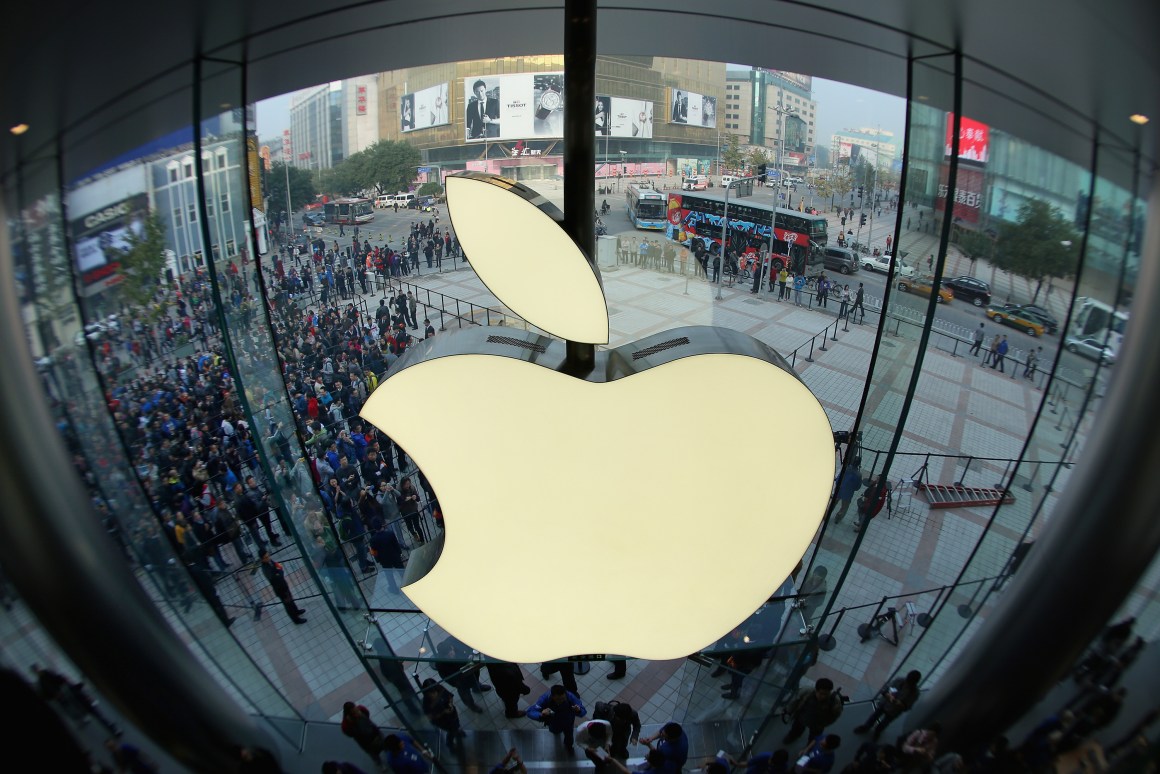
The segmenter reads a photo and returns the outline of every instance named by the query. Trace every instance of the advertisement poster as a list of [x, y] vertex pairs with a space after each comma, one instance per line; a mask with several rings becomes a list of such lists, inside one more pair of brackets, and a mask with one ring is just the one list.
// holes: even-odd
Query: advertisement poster
[[463, 79], [466, 142], [529, 138], [557, 138], [563, 136], [564, 92], [564, 74], [558, 73], [530, 73], [467, 78]]
[[400, 116], [401, 132], [407, 132], [449, 124], [449, 82], [412, 93], [404, 94], [400, 100]]
[[[952, 215], [955, 222], [963, 221], [974, 224], [979, 222], [979, 212], [983, 204], [983, 171], [960, 166], [956, 177], [957, 187], [953, 193], [954, 199]], [[944, 208], [948, 192], [947, 182], [949, 174], [949, 166], [944, 163], [940, 171], [940, 183], [937, 191], [938, 207]]]
[[595, 131], [597, 136], [628, 138], [634, 137], [653, 138], [653, 105], [651, 101], [605, 96], [597, 96], [595, 111]]
[[[986, 164], [989, 151], [989, 127], [982, 123], [963, 116], [960, 123], [959, 142], [959, 159], [977, 162], [981, 164]], [[949, 157], [952, 151], [952, 144], [954, 128], [954, 113], [947, 113], [947, 124], [944, 148], [944, 156]]]
[[670, 109], [670, 123], [716, 128], [716, 98], [678, 89], [670, 88], [668, 102]]
[[852, 143], [848, 142], [840, 142], [838, 154], [839, 159], [849, 159], [852, 154]]
[[148, 211], [148, 194], [139, 194], [122, 200], [71, 222], [75, 252], [76, 266], [84, 284], [89, 285], [106, 279], [116, 273], [120, 252], [128, 249], [130, 232], [140, 234], [143, 228], [143, 221]]

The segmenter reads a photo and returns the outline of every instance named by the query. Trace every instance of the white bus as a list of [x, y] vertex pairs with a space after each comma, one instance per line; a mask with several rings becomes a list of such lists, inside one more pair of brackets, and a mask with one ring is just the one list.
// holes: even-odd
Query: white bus
[[647, 185], [628, 185], [626, 196], [626, 208], [629, 219], [637, 229], [663, 230], [666, 224], [667, 206], [667, 197]]
[[1079, 339], [1094, 339], [1103, 342], [1113, 356], [1118, 353], [1129, 316], [1127, 310], [1118, 310], [1110, 305], [1090, 297], [1081, 297], [1077, 299], [1069, 330], [1069, 336]]

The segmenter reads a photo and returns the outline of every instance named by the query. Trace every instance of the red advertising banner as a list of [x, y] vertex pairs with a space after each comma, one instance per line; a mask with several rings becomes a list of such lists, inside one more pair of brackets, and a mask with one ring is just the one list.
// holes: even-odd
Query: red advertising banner
[[[989, 151], [989, 129], [987, 125], [964, 116], [961, 120], [959, 136], [959, 158], [986, 164]], [[954, 127], [954, 113], [947, 113], [947, 124], [944, 149], [944, 156], [951, 156]]]
[[[966, 168], [960, 165], [958, 169], [952, 214], [953, 221], [978, 224], [980, 210], [983, 204], [983, 189], [984, 175], [981, 169]], [[943, 164], [940, 171], [940, 182], [937, 194], [939, 208], [944, 208], [948, 192], [947, 182], [949, 174], [949, 164]]]
[[363, 85], [356, 86], [356, 115], [365, 115], [367, 112], [367, 87]]

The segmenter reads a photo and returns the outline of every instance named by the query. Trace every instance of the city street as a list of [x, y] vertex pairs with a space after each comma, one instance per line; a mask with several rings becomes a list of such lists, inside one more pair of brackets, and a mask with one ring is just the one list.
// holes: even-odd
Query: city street
[[[1029, 347], [1043, 347], [1041, 362], [1044, 368], [1053, 360], [1063, 339], [1063, 332], [1035, 339], [1018, 330], [999, 325], [987, 319], [983, 308], [958, 300], [940, 306], [936, 312], [937, 330], [969, 340], [979, 323], [984, 323], [986, 347], [995, 334], [1007, 335], [1011, 348], [1009, 357], [1022, 362]], [[405, 244], [411, 224], [435, 219], [435, 213], [389, 208], [375, 210], [375, 221], [360, 227], [360, 241], [367, 240], [374, 246], [384, 245], [397, 249]], [[975, 276], [991, 284], [994, 304], [1031, 301], [1017, 292], [1015, 279], [993, 270], [985, 260], [977, 261], [975, 267], [952, 246], [944, 276]], [[929, 208], [906, 208], [903, 227], [909, 219], [913, 230], [902, 233], [900, 251], [907, 253], [905, 260], [922, 274], [929, 271], [925, 259], [937, 252], [938, 235], [918, 229], [932, 222]], [[612, 186], [610, 193], [595, 193], [596, 208], [607, 200], [611, 210], [602, 219], [610, 235], [642, 236], [659, 233], [634, 229], [624, 207], [624, 188], [633, 181], [627, 178], [620, 181], [597, 181], [598, 187]], [[846, 225], [854, 230], [854, 239], [885, 250], [885, 240], [895, 227], [894, 211], [883, 208], [880, 217], [868, 210], [867, 226]], [[885, 292], [886, 274], [863, 270], [847, 276], [829, 272], [838, 284], [864, 283], [868, 305], [879, 306]], [[1090, 378], [1096, 372], [1093, 361], [1065, 351], [1060, 361], [1060, 374], [1075, 382]], [[895, 290], [890, 299], [893, 308], [907, 310], [917, 319], [927, 311], [927, 297]], [[562, 209], [564, 187], [559, 179], [523, 181]], [[344, 225], [342, 237], [337, 226], [310, 227], [311, 236], [321, 235], [329, 245], [336, 241], [341, 245], [350, 244], [354, 227]], [[830, 243], [835, 245], [840, 226], [838, 214], [829, 211], [829, 203], [805, 192], [806, 206], [817, 206], [830, 222]], [[775, 188], [754, 186], [753, 195], [741, 201], [766, 205], [773, 204]], [[803, 186], [797, 191], [778, 190], [781, 205], [798, 206]], [[1067, 311], [1042, 297], [1039, 302], [1048, 307], [1062, 325]], [[653, 181], [665, 192], [679, 190], [679, 179]], [[445, 205], [437, 206], [440, 230], [451, 227]], [[467, 265], [442, 261], [442, 271], [463, 270]], [[713, 197], [724, 197], [724, 190], [718, 187], [704, 192]], [[858, 224], [859, 212], [856, 208], [850, 224]], [[301, 212], [294, 219], [301, 229]], [[427, 273], [425, 262], [421, 261], [421, 273]]]

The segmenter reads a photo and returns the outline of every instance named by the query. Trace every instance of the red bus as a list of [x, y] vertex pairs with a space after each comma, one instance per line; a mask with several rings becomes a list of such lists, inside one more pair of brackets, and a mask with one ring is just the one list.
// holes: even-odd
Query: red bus
[[[815, 275], [823, 271], [824, 249], [827, 243], [827, 222], [826, 217], [753, 203], [738, 203], [731, 200], [729, 204], [729, 244], [739, 253], [743, 265], [770, 245], [770, 227], [774, 228], [772, 271], [787, 267], [796, 274]], [[686, 246], [694, 249], [698, 240], [707, 248], [712, 244], [720, 245], [725, 200], [709, 196], [682, 192], [668, 194], [668, 221], [675, 231], [683, 233]]]

